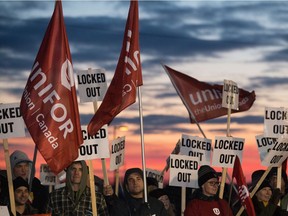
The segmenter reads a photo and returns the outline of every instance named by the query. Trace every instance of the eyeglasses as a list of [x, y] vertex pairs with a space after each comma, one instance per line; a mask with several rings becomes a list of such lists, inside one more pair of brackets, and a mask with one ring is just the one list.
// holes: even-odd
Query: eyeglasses
[[211, 186], [217, 186], [217, 188], [220, 184], [220, 182], [216, 181], [209, 181], [211, 182], [206, 182]]

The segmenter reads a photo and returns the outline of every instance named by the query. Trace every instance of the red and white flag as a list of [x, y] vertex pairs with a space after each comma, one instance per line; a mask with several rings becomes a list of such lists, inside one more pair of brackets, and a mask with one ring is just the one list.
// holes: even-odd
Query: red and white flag
[[237, 183], [238, 188], [238, 193], [240, 200], [241, 198], [241, 203], [245, 209], [248, 215], [249, 216], [256, 216], [253, 203], [251, 199], [250, 194], [248, 190], [246, 182], [241, 165], [240, 161], [238, 156], [236, 155], [234, 166], [233, 170], [232, 179], [235, 178]]
[[78, 157], [78, 148], [83, 142], [76, 93], [71, 56], [65, 27], [62, 9], [62, 5], [61, 1], [56, 1], [54, 11], [43, 40], [39, 50], [22, 96], [20, 108], [22, 116], [31, 135], [39, 151], [53, 172], [57, 174], [65, 168]]
[[[186, 107], [189, 113], [192, 124], [196, 122], [194, 121], [200, 122], [219, 117], [227, 114], [227, 109], [222, 107], [222, 93], [223, 85], [213, 85], [203, 82], [197, 80], [197, 79], [190, 77], [171, 68], [165, 65], [163, 66], [176, 90], [182, 101]], [[245, 111], [249, 110], [255, 100], [256, 96], [254, 91], [250, 92], [246, 91], [242, 89], [239, 89], [239, 110], [231, 110], [232, 113]]]
[[142, 78], [142, 74], [140, 58], [139, 39], [139, 28], [138, 1], [132, 0], [130, 2], [130, 7], [126, 25], [122, 48], [121, 52], [115, 72], [114, 76], [107, 91], [102, 103], [91, 120], [88, 126], [88, 133], [91, 135], [95, 135], [97, 132], [103, 125], [108, 124], [114, 119], [114, 117], [127, 107], [136, 102], [136, 97], [137, 87], [143, 85]]

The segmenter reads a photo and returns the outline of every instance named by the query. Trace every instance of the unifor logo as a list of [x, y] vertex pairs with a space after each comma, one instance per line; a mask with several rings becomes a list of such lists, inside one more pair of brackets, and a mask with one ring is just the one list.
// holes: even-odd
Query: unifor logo
[[67, 58], [66, 61], [62, 64], [61, 71], [61, 84], [70, 91], [71, 91], [71, 87], [75, 86], [74, 85], [73, 68], [73, 67], [71, 63]]
[[215, 215], [220, 215], [220, 210], [217, 208], [213, 208], [213, 211]]

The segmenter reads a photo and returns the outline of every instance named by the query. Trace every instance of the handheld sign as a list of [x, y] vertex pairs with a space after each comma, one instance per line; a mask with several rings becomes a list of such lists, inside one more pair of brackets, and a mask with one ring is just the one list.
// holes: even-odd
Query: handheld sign
[[197, 188], [198, 186], [198, 178], [197, 171], [199, 166], [198, 159], [195, 157], [188, 156], [184, 155], [177, 155], [171, 154], [170, 157], [170, 170], [169, 185], [174, 186], [186, 187], [193, 188]]
[[158, 186], [163, 185], [163, 181], [164, 177], [162, 173], [160, 173], [162, 172], [154, 169], [152, 169], [146, 168], [146, 177], [150, 177], [155, 178], [158, 182]]
[[25, 137], [25, 131], [24, 122], [20, 113], [20, 109], [19, 104], [13, 103], [9, 104], [0, 104], [0, 138], [7, 139], [7, 138], [18, 137]]
[[262, 160], [262, 165], [265, 166], [270, 167], [268, 166], [276, 167], [280, 166], [283, 162], [288, 156], [288, 138], [278, 138], [276, 142], [273, 147], [265, 157], [263, 161]]
[[182, 134], [182, 136], [180, 148], [180, 154], [182, 155], [193, 156], [198, 158], [199, 165], [210, 165], [211, 147], [211, 139], [209, 139], [193, 136]]
[[212, 159], [212, 165], [218, 167], [234, 168], [233, 167], [236, 156], [237, 155], [238, 156], [240, 161], [242, 161], [242, 156], [244, 145], [244, 141], [246, 140], [242, 138], [228, 137], [215, 137], [215, 142], [213, 154]]
[[236, 110], [238, 110], [239, 98], [239, 90], [237, 85], [238, 84], [230, 80], [224, 80], [223, 90], [222, 95], [222, 107], [230, 108]]
[[267, 137], [279, 138], [280, 137], [288, 137], [288, 117], [287, 113], [288, 109], [286, 108], [277, 108], [265, 107], [264, 127], [264, 136]]
[[263, 161], [265, 157], [268, 153], [273, 147], [275, 144], [277, 140], [276, 138], [266, 137], [265, 137], [262, 135], [257, 135], [256, 138], [258, 150], [260, 157], [261, 162], [263, 162]]
[[110, 162], [110, 171], [116, 170], [117, 169], [122, 166], [123, 166], [124, 162], [125, 148], [125, 137], [123, 136], [124, 137], [120, 137], [112, 141], [111, 151]]
[[83, 102], [87, 102], [102, 101], [107, 90], [107, 84], [105, 74], [103, 69], [88, 69], [90, 70], [77, 71], [78, 88], [80, 100], [81, 104]]
[[109, 158], [110, 156], [109, 150], [108, 133], [107, 125], [104, 125], [95, 135], [91, 136], [89, 135], [87, 130], [87, 126], [81, 126], [82, 133], [84, 142], [79, 148], [78, 152], [79, 154], [78, 158], [75, 160], [90, 160], [100, 158]]
[[6, 206], [0, 206], [0, 215], [11, 215], [9, 214], [8, 207]]
[[52, 172], [47, 164], [41, 164], [40, 167], [40, 180], [42, 185], [55, 185], [56, 183], [56, 177], [54, 173]]

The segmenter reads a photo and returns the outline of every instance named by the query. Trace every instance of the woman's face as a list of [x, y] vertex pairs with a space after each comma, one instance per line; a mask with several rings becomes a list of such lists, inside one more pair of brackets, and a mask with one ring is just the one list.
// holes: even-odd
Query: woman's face
[[219, 184], [219, 182], [217, 178], [212, 178], [205, 182], [202, 186], [202, 191], [204, 195], [208, 196], [212, 196], [216, 195], [218, 190]]
[[270, 187], [265, 187], [263, 188], [256, 193], [255, 196], [257, 197], [258, 201], [263, 202], [268, 202], [270, 199], [272, 195], [272, 191]]

